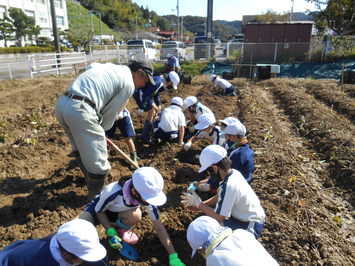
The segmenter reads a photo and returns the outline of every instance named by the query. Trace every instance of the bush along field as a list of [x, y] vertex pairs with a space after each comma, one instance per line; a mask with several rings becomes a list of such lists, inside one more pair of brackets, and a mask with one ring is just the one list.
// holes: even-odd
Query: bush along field
[[[161, 96], [163, 105], [167, 106], [172, 97], [194, 95], [214, 112], [217, 119], [233, 116], [238, 117], [246, 126], [251, 147], [254, 151], [256, 168], [251, 185], [260, 199], [266, 213], [266, 224], [260, 241], [274, 258], [282, 265], [354, 265], [354, 178], [355, 144], [354, 106], [355, 85], [338, 86], [334, 81], [310, 80], [273, 79], [260, 82], [238, 79], [231, 80], [237, 89], [237, 97], [211, 95], [209, 76], [194, 76], [191, 85], [181, 84], [177, 91], [165, 91]], [[54, 110], [55, 101], [74, 79], [70, 77], [55, 77], [51, 78], [4, 81], [0, 84], [0, 105], [0, 182], [0, 249], [17, 240], [43, 237], [55, 231], [61, 224], [74, 218], [81, 212], [87, 203], [85, 182], [82, 173], [72, 157], [68, 139], [56, 120]], [[131, 98], [128, 107], [131, 112], [137, 134], [135, 140], [141, 165], [156, 167], [164, 177], [167, 203], [159, 209], [164, 218], [164, 223], [180, 257], [188, 265], [204, 265], [204, 260], [197, 255], [191, 260], [191, 250], [186, 240], [186, 230], [190, 222], [201, 214], [184, 208], [180, 202], [180, 195], [192, 181], [204, 178], [198, 171], [199, 165], [195, 155], [200, 153], [207, 143], [202, 141], [193, 146], [192, 151], [186, 152], [176, 144], [149, 147], [138, 141], [144, 122], [137, 114], [137, 107]], [[149, 218], [145, 214], [142, 220], [133, 230], [141, 236], [136, 248], [140, 254], [138, 262], [129, 261], [110, 248], [103, 239], [112, 265], [168, 265], [168, 256], [152, 228]], [[108, 183], [133, 173], [128, 166], [114, 150], [110, 150], [109, 158], [112, 168]], [[124, 152], [128, 151], [119, 133], [113, 140]], [[104, 230], [98, 226], [99, 233], [104, 237]]]

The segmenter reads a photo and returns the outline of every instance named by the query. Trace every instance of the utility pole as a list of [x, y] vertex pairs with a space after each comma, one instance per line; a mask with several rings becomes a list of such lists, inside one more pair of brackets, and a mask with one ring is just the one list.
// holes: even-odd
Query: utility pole
[[206, 35], [208, 42], [208, 43], [212, 43], [212, 30], [213, 12], [213, 0], [208, 0], [207, 13], [207, 17], [206, 26], [207, 24], [206, 31]]
[[176, 6], [177, 10], [177, 41], [179, 41], [180, 32], [179, 19], [179, 0], [177, 0], [177, 8]]
[[137, 14], [135, 17], [136, 31], [136, 39], [138, 39], [138, 25]]
[[102, 33], [102, 26], [101, 17], [101, 13], [99, 13], [99, 20], [100, 34], [100, 44], [102, 45], [103, 44]]
[[184, 34], [183, 25], [183, 21], [184, 17], [182, 15], [181, 20], [181, 41], [185, 40], [184, 39]]
[[56, 18], [56, 16], [54, 0], [50, 0], [50, 8], [51, 12], [52, 24], [53, 33], [54, 41], [55, 51], [58, 53], [60, 53], [60, 47], [58, 33]]
[[291, 0], [292, 2], [291, 10], [289, 20], [290, 24], [292, 22], [293, 16], [294, 2], [294, 0]]

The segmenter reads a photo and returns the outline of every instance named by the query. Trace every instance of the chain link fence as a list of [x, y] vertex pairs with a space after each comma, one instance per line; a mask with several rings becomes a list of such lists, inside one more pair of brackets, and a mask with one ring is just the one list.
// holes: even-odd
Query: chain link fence
[[[186, 61], [202, 60], [217, 61], [221, 62], [225, 61], [234, 64], [245, 64], [249, 65], [262, 64], [275, 64], [301, 62], [320, 62], [333, 59], [340, 55], [344, 58], [354, 57], [355, 53], [355, 36], [347, 36], [343, 37], [332, 36], [324, 37], [313, 37], [310, 43], [303, 43], [299, 42], [293, 43], [213, 43], [185, 44], [184, 51], [175, 51], [169, 46], [169, 52], [178, 56], [181, 62]], [[113, 62], [121, 64], [128, 64], [133, 58], [144, 57], [156, 62], [167, 62], [167, 52], [160, 43], [155, 46], [146, 47], [137, 45], [133, 46], [127, 45], [92, 45], [85, 49], [86, 52], [76, 53], [63, 53], [58, 57], [62, 58], [59, 61], [56, 54], [43, 55], [36, 55], [24, 56], [8, 62], [2, 62], [0, 57], [0, 79], [8, 79], [24, 77], [30, 77], [47, 74], [52, 74], [59, 75], [65, 73], [77, 72], [77, 67], [83, 68], [92, 62]]]

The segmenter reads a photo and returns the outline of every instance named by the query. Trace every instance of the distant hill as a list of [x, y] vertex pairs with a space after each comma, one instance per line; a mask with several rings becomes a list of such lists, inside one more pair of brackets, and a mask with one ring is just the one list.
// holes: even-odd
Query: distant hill
[[[230, 21], [232, 22], [221, 20], [214, 20], [213, 23], [213, 36], [222, 40], [226, 40], [230, 39], [234, 35], [241, 33], [241, 21]], [[192, 33], [197, 36], [201, 36], [205, 35], [205, 28], [206, 18], [197, 16], [184, 16], [183, 23], [184, 28], [188, 31]], [[177, 22], [177, 16], [173, 15], [162, 16], [169, 21], [172, 26], [173, 30]]]
[[[177, 31], [177, 15], [170, 15], [160, 16], [155, 12], [131, 2], [131, 0], [127, 0], [123, 1], [119, 0], [96, 0], [78, 0], [84, 8], [101, 13], [103, 22], [111, 29], [116, 32], [131, 32], [136, 30], [136, 24], [140, 30], [147, 31], [148, 28], [152, 26], [160, 26], [160, 29], [165, 30], [172, 30]], [[233, 21], [215, 20], [213, 23], [213, 36], [224, 41], [231, 39], [235, 35], [241, 33], [242, 21], [237, 20]], [[197, 16], [184, 16], [183, 19], [184, 33], [190, 35], [205, 35], [205, 30], [206, 18]], [[293, 20], [300, 21], [314, 20], [315, 14], [309, 15], [299, 12], [295, 12], [293, 15]], [[78, 14], [69, 10], [69, 12], [71, 23], [75, 20], [80, 20], [79, 18], [75, 18]], [[95, 34], [97, 34], [98, 28], [96, 20], [94, 16], [94, 28]], [[86, 21], [81, 25], [85, 25], [86, 28], [90, 28], [90, 24]], [[104, 26], [104, 30], [107, 34], [111, 33], [109, 29]], [[89, 18], [88, 14], [83, 16]]]
[[295, 21], [314, 21], [315, 19], [315, 17], [318, 12], [314, 12], [309, 14], [307, 14], [300, 12], [297, 12], [293, 13], [293, 15], [292, 20]]

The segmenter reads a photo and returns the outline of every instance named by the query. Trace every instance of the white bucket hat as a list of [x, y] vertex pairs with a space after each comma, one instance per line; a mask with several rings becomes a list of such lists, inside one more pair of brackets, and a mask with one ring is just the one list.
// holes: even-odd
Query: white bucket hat
[[192, 105], [196, 104], [197, 102], [197, 98], [194, 96], [189, 96], [185, 98], [183, 106], [183, 110], [185, 110]]
[[219, 122], [223, 123], [228, 126], [229, 125], [233, 123], [239, 122], [239, 120], [237, 118], [233, 117], [228, 117], [222, 120], [219, 120]]
[[202, 151], [199, 158], [200, 164], [201, 166], [198, 172], [200, 173], [204, 171], [209, 167], [214, 164], [218, 163], [219, 161], [227, 156], [227, 152], [222, 146], [218, 145], [210, 145], [205, 148]]
[[169, 58], [173, 55], [170, 53], [169, 53], [167, 54], [167, 58]]
[[224, 133], [230, 135], [235, 135], [244, 137], [246, 134], [246, 129], [244, 125], [239, 121], [231, 124], [230, 124], [225, 128]]
[[168, 75], [171, 82], [172, 82], [173, 88], [173, 89], [177, 90], [177, 85], [178, 85], [180, 81], [180, 77], [179, 76], [175, 71], [170, 71]]
[[189, 244], [193, 250], [192, 253], [192, 258], [195, 254], [197, 249], [198, 249], [202, 248], [204, 244], [208, 242], [211, 237], [215, 234], [213, 233], [217, 231], [223, 229], [216, 219], [213, 218], [208, 216], [201, 216], [197, 218], [188, 226], [187, 233], [187, 240]]
[[211, 74], [210, 76], [210, 80], [212, 80], [217, 77], [215, 74]]
[[214, 113], [205, 113], [207, 114], [203, 114], [198, 118], [198, 122], [195, 126], [195, 129], [200, 130], [206, 129], [208, 127], [212, 125], [216, 122], [216, 120], [213, 114]]
[[152, 205], [159, 206], [165, 203], [167, 199], [165, 195], [162, 190], [164, 186], [164, 182], [163, 178], [159, 172], [155, 168], [151, 167], [142, 167], [134, 171], [132, 177], [132, 181], [134, 187], [145, 201]]
[[179, 105], [181, 108], [183, 105], [183, 99], [180, 97], [174, 97], [171, 99], [171, 103], [173, 103]]
[[62, 225], [58, 230], [55, 236], [62, 247], [67, 251], [73, 254], [79, 258], [85, 261], [91, 262], [98, 261], [104, 258], [107, 252], [103, 245], [100, 244], [98, 235], [96, 229], [93, 224], [85, 220], [81, 219], [75, 219]]

